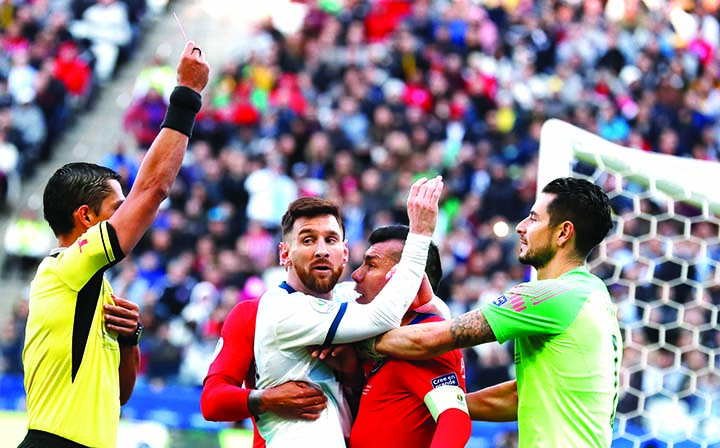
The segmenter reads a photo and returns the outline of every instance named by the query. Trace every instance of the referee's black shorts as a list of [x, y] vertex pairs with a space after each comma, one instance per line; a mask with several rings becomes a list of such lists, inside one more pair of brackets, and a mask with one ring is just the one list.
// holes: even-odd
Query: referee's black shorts
[[18, 448], [88, 448], [88, 447], [47, 432], [30, 429], [23, 441], [18, 446]]

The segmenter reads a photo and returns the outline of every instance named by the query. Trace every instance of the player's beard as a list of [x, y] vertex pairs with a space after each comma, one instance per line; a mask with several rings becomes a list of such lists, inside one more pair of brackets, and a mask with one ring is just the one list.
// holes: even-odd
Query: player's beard
[[521, 263], [532, 266], [536, 269], [540, 269], [544, 267], [555, 257], [557, 250], [549, 244], [549, 241], [543, 246], [532, 250], [527, 243], [525, 253], [518, 256], [518, 259]]
[[343, 267], [342, 265], [336, 268], [331, 268], [331, 274], [320, 279], [312, 269], [308, 270], [295, 265], [295, 270], [298, 278], [302, 284], [306, 287], [308, 291], [320, 294], [325, 294], [331, 291], [337, 284], [343, 272]]

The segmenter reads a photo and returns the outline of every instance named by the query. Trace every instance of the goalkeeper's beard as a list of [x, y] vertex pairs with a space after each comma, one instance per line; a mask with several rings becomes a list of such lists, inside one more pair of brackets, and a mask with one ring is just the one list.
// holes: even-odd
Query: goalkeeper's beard
[[525, 246], [526, 250], [518, 256], [518, 259], [521, 263], [532, 266], [536, 269], [540, 269], [544, 267], [555, 257], [557, 250], [548, 243], [543, 246], [533, 250], [527, 245]]

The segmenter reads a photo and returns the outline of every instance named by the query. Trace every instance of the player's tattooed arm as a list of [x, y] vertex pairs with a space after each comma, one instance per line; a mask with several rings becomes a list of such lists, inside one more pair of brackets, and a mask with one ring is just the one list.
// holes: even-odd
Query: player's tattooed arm
[[450, 330], [453, 348], [463, 348], [477, 345], [488, 342], [497, 341], [496, 337], [487, 320], [480, 310], [473, 310], [462, 315], [452, 320]]
[[479, 309], [464, 314], [450, 321], [435, 322], [410, 325], [395, 329], [377, 337], [375, 341], [374, 352], [384, 355], [405, 359], [430, 359], [457, 348], [468, 347], [497, 340], [485, 317]]

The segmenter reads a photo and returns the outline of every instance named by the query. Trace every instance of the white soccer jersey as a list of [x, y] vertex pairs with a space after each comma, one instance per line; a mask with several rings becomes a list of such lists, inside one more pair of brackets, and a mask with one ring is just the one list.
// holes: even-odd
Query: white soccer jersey
[[344, 447], [351, 428], [351, 415], [335, 373], [322, 361], [310, 356], [306, 346], [354, 342], [371, 337], [399, 326], [402, 318], [416, 294], [423, 275], [430, 238], [410, 233], [406, 242], [401, 260], [394, 275], [372, 303], [363, 305], [352, 302], [339, 302], [316, 298], [294, 290], [285, 283], [270, 289], [261, 297], [258, 307], [254, 351], [257, 368], [257, 389], [269, 388], [295, 379], [316, 383], [328, 397], [328, 406], [317, 421], [286, 421], [269, 411], [257, 419], [258, 428], [268, 447], [309, 446], [316, 448], [331, 448]]

